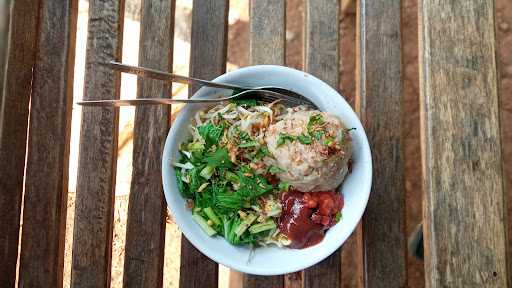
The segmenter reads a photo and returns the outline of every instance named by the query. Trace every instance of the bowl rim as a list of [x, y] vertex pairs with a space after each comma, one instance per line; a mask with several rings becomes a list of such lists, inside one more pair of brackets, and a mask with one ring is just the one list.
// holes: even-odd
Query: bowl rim
[[[193, 246], [205, 255], [216, 262], [242, 272], [258, 275], [278, 275], [295, 272], [306, 268], [315, 265], [329, 256], [342, 246], [358, 225], [357, 224], [350, 228], [350, 233], [345, 238], [326, 245], [325, 240], [314, 246], [315, 247], [324, 244], [326, 249], [322, 249], [313, 257], [307, 258], [293, 265], [289, 265], [277, 271], [256, 267], [258, 266], [238, 265], [237, 262], [229, 261], [229, 257], [219, 256], [209, 247], [205, 247], [199, 243], [200, 241], [192, 237], [192, 233], [175, 213], [173, 208], [174, 202], [169, 200], [172, 197], [167, 194], [176, 193], [176, 191], [167, 191], [175, 189], [165, 175], [167, 169], [171, 169], [169, 163], [171, 148], [169, 142], [182, 143], [179, 141], [170, 141], [171, 135], [176, 134], [176, 125], [172, 125], [168, 132], [163, 150], [162, 165], [162, 180], [163, 188], [168, 207], [175, 219], [178, 226], [183, 234]], [[236, 83], [225, 80], [235, 73], [251, 72], [262, 73], [266, 71], [270, 71], [295, 74], [300, 73], [300, 76], [309, 77], [324, 89], [327, 89], [331, 95], [337, 94], [341, 98], [336, 101], [341, 101], [348, 105], [350, 112], [354, 114], [359, 124], [361, 139], [362, 153], [365, 153], [364, 157], [370, 159], [366, 163], [364, 174], [366, 182], [366, 187], [362, 188], [365, 192], [362, 196], [361, 203], [362, 208], [355, 217], [360, 221], [367, 205], [371, 190], [373, 172], [371, 151], [366, 134], [359, 118], [352, 108], [340, 93], [321, 80], [308, 73], [284, 66], [272, 65], [256, 65], [245, 67], [225, 73], [217, 77], [211, 81], [218, 82], [229, 82], [236, 85]], [[194, 93], [193, 98], [204, 97], [208, 97], [207, 91], [216, 92], [217, 88], [203, 87]], [[192, 109], [190, 105], [186, 104], [179, 113], [174, 123], [180, 123], [187, 120], [182, 120], [185, 111]], [[304, 249], [298, 249], [295, 251], [301, 251]]]

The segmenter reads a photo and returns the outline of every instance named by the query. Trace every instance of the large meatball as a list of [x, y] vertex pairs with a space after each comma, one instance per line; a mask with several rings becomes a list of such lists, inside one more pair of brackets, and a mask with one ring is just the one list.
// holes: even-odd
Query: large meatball
[[352, 152], [352, 142], [349, 131], [337, 117], [330, 113], [313, 110], [307, 111], [295, 111], [291, 110], [282, 119], [269, 127], [265, 136], [268, 148], [274, 159], [267, 159], [267, 164], [277, 166], [285, 171], [277, 173], [278, 178], [289, 183], [296, 189], [303, 192], [325, 191], [334, 189], [341, 184], [348, 171], [348, 165]]

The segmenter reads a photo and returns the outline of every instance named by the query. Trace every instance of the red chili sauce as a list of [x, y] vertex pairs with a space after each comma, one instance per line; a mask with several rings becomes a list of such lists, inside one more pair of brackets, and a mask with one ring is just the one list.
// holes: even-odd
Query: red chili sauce
[[290, 247], [300, 249], [312, 246], [322, 241], [326, 230], [336, 224], [335, 216], [343, 208], [343, 199], [342, 194], [331, 191], [314, 192], [304, 193], [296, 191], [291, 191], [281, 194], [282, 213], [279, 219], [278, 224], [280, 231], [288, 237], [292, 242]]

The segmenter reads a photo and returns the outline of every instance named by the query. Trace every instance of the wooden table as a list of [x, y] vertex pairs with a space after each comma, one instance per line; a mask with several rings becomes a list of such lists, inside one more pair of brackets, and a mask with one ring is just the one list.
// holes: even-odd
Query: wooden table
[[[506, 257], [506, 214], [501, 151], [499, 85], [497, 70], [494, 0], [419, 0], [422, 164], [424, 185], [425, 279], [427, 287], [507, 287]], [[62, 287], [65, 220], [66, 211], [74, 54], [77, 16], [77, 0], [15, 0], [11, 11], [10, 38], [0, 112], [0, 280], [2, 287], [14, 287], [16, 280], [21, 287]], [[357, 4], [357, 30], [356, 109], [366, 128], [373, 154], [374, 171], [373, 188], [365, 215], [353, 236], [356, 241], [359, 287], [405, 287], [407, 283], [404, 178], [402, 122], [401, 0], [360, 0]], [[112, 228], [117, 153], [118, 109], [83, 108], [73, 247], [72, 287], [108, 287], [110, 283]], [[169, 107], [139, 107], [136, 111], [134, 139], [133, 168], [127, 229], [124, 283], [126, 287], [162, 287], [164, 246], [165, 207], [160, 178], [161, 151], [170, 123]], [[90, 0], [84, 99], [120, 98], [120, 76], [98, 63], [121, 60], [124, 0]], [[339, 38], [340, 0], [305, 0], [304, 68], [334, 87], [339, 87]], [[195, 0], [192, 17], [190, 75], [210, 79], [226, 71], [228, 0]], [[250, 2], [250, 64], [285, 64], [285, 0], [254, 1]], [[142, 11], [139, 65], [165, 70], [172, 70], [174, 0], [144, 0]], [[243, 287], [341, 287], [341, 262], [346, 255], [342, 248], [322, 262], [298, 274], [270, 277], [243, 275]], [[218, 265], [200, 253], [183, 237], [181, 251], [180, 287], [217, 287]], [[170, 84], [139, 78], [138, 96], [170, 97]], [[23, 200], [23, 225], [20, 233], [20, 214]], [[18, 262], [18, 245], [21, 235], [21, 248]]]

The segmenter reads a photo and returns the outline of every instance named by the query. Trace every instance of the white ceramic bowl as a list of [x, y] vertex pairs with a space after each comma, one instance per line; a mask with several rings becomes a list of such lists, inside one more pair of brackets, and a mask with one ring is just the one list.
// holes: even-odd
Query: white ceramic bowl
[[[304, 72], [281, 66], [263, 65], [248, 67], [224, 74], [213, 81], [230, 83], [245, 86], [278, 86], [290, 89], [307, 97], [311, 100], [323, 111], [331, 112], [340, 117], [347, 127], [353, 127], [358, 128], [351, 133], [353, 140], [353, 162], [352, 173], [348, 175], [341, 187], [345, 203], [342, 212], [342, 221], [328, 230], [323, 241], [314, 246], [300, 250], [274, 247], [259, 247], [252, 256], [249, 248], [232, 246], [220, 236], [212, 237], [206, 235], [202, 230], [193, 220], [178, 189], [174, 169], [171, 164], [178, 155], [178, 149], [180, 144], [189, 138], [188, 126], [195, 112], [204, 107], [203, 105], [188, 105], [181, 111], [169, 132], [164, 149], [162, 161], [163, 185], [165, 196], [171, 212], [182, 232], [193, 245], [208, 257], [221, 264], [242, 272], [259, 275], [275, 275], [294, 272], [316, 264], [331, 254], [342, 245], [356, 227], [365, 209], [370, 192], [372, 177], [372, 165], [370, 148], [363, 128], [357, 116], [342, 96], [329, 86], [315, 77]], [[212, 97], [212, 94], [227, 90], [203, 87], [192, 98]]]

